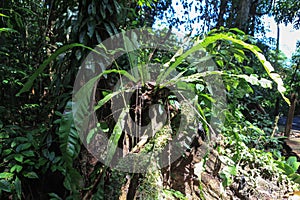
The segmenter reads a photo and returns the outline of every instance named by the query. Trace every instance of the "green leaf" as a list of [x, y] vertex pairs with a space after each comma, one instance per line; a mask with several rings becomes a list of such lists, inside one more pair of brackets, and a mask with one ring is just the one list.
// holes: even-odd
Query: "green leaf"
[[23, 176], [27, 178], [34, 179], [38, 179], [39, 178], [37, 174], [34, 172], [25, 172], [27, 173], [23, 173]]
[[73, 191], [75, 194], [78, 190], [78, 189], [81, 185], [80, 180], [81, 182], [82, 178], [78, 171], [73, 168], [67, 168], [68, 172], [65, 176], [64, 185], [67, 189]]
[[30, 90], [36, 78], [44, 71], [48, 64], [54, 60], [61, 54], [75, 47], [81, 47], [95, 52], [98, 53], [98, 52], [93, 49], [82, 44], [77, 43], [73, 43], [75, 44], [66, 45], [60, 48], [47, 59], [43, 62], [41, 66], [35, 71], [33, 75], [30, 76], [28, 80], [24, 85], [22, 89], [16, 94], [16, 96], [20, 96], [21, 94]]
[[125, 118], [128, 113], [129, 115], [129, 108], [127, 107], [128, 108], [123, 108], [123, 109], [114, 128], [113, 132], [110, 138], [109, 137], [108, 146], [108, 151], [107, 156], [105, 162], [105, 163], [108, 167], [114, 155], [117, 148], [118, 142], [122, 134], [124, 125], [125, 123]]
[[95, 1], [93, 0], [91, 4], [88, 5], [88, 14], [91, 15], [96, 15], [96, 8]]
[[248, 66], [244, 66], [244, 68], [246, 72], [246, 73], [251, 74], [255, 73], [254, 72], [254, 69]]
[[300, 175], [296, 173], [294, 173], [290, 175], [289, 178], [294, 182], [300, 184]]
[[0, 193], [1, 195], [1, 191], [10, 192], [11, 192], [11, 186], [9, 182], [5, 180], [0, 180]]
[[284, 168], [283, 169], [286, 174], [286, 175], [290, 175], [294, 173], [295, 172], [293, 168], [289, 165], [288, 164], [284, 164]]
[[[131, 69], [134, 69], [136, 65], [137, 67], [138, 57], [135, 51], [138, 47], [135, 45], [137, 45], [135, 41], [137, 40], [137, 39], [133, 37], [133, 41], [130, 40], [125, 34], [125, 32], [122, 32], [123, 39], [124, 43], [124, 47], [126, 52], [129, 59], [129, 62]], [[137, 73], [133, 70], [133, 75], [135, 78], [139, 78], [139, 74]]]
[[26, 150], [32, 146], [32, 144], [30, 143], [24, 143], [26, 144], [21, 144], [16, 147], [16, 152], [20, 152], [24, 150]]
[[27, 137], [17, 137], [16, 136], [15, 141], [17, 141], [17, 143], [28, 143], [29, 138]]
[[23, 162], [23, 160], [24, 156], [20, 154], [16, 154], [14, 157], [15, 160], [19, 162]]
[[206, 37], [199, 45], [206, 48], [206, 46], [207, 48], [210, 44], [215, 43], [219, 40], [225, 40], [233, 42], [233, 43], [241, 45], [242, 47], [251, 51], [259, 60], [262, 65], [269, 76], [277, 85], [277, 89], [278, 91], [281, 95], [284, 100], [290, 105], [290, 103], [289, 99], [285, 97], [284, 93], [286, 89], [285, 88], [283, 82], [281, 78], [278, 74], [273, 72], [275, 70], [274, 69], [270, 63], [266, 60], [265, 56], [261, 53], [259, 52], [261, 51], [257, 46], [250, 44], [248, 44], [243, 41], [222, 33], [218, 34]]
[[242, 63], [244, 61], [245, 57], [244, 51], [239, 49], [234, 49], [234, 56], [236, 60], [240, 63]]
[[91, 39], [95, 31], [96, 25], [96, 24], [95, 20], [91, 20], [93, 21], [90, 21], [86, 24], [88, 24], [88, 30], [87, 34]]
[[[166, 67], [167, 69], [167, 70], [160, 74], [157, 79], [157, 84], [160, 84], [162, 80], [166, 80], [166, 79], [175, 68], [187, 57], [192, 53], [200, 49], [204, 49], [201, 47], [195, 49], [195, 46], [193, 47], [187, 51], [188, 52], [183, 53], [183, 48], [180, 48], [168, 62], [163, 65], [165, 69]], [[170, 64], [173, 63], [172, 65]]]
[[16, 30], [9, 28], [0, 28], [0, 33], [3, 32], [18, 32]]
[[86, 30], [82, 30], [82, 32], [80, 32], [79, 37], [79, 42], [85, 44], [87, 43], [87, 40], [86, 35], [87, 31]]
[[100, 108], [106, 103], [110, 100], [115, 96], [121, 93], [123, 91], [118, 91], [108, 94], [102, 99], [98, 102], [97, 106], [95, 106], [94, 110], [96, 110]]
[[27, 164], [32, 166], [36, 164], [33, 160], [29, 159], [26, 159], [23, 163], [23, 164]]
[[237, 166], [228, 166], [228, 171], [231, 175], [236, 176], [237, 174]]
[[88, 134], [86, 140], [88, 145], [89, 144], [90, 144], [91, 141], [98, 132], [98, 130], [99, 132], [98, 127], [91, 129]]
[[12, 178], [14, 174], [12, 173], [6, 172], [2, 172], [4, 173], [0, 173], [0, 179], [8, 179]]
[[8, 16], [1, 13], [0, 12], [0, 17], [8, 17]]
[[[172, 197], [174, 197], [180, 200], [188, 200], [188, 198], [183, 194], [179, 191], [176, 191], [172, 189], [163, 189], [163, 193], [166, 195], [168, 196], [166, 197], [171, 197], [170, 199], [174, 199]], [[170, 198], [166, 198], [168, 199]]]
[[[68, 166], [72, 166], [73, 164], [73, 159], [75, 159], [79, 153], [80, 149], [80, 145], [81, 145], [79, 136], [75, 127], [73, 118], [72, 107], [72, 102], [68, 101], [66, 106], [65, 108], [65, 112], [62, 117], [59, 129], [58, 134], [60, 141], [60, 148], [64, 159]], [[53, 158], [49, 159], [51, 160], [55, 159], [54, 158], [55, 156], [53, 153]]]
[[99, 133], [99, 130], [101, 130], [101, 133], [104, 133], [109, 131], [109, 128], [107, 124], [103, 122], [99, 122], [101, 123], [97, 123], [97, 127], [92, 129], [92, 131], [91, 129], [87, 136], [87, 144], [89, 144], [95, 135]]
[[[129, 79], [134, 82], [138, 82], [137, 81], [134, 76], [133, 76], [126, 71], [124, 70], [118, 70], [112, 69], [114, 70], [107, 70], [101, 73], [95, 77], [91, 79], [84, 85], [80, 88], [78, 92], [74, 95], [74, 99], [76, 103], [73, 108], [74, 114], [74, 118], [77, 119], [82, 119], [82, 117], [87, 117], [84, 115], [89, 114], [85, 112], [87, 107], [88, 105], [89, 107], [90, 100], [87, 96], [91, 95], [92, 91], [100, 77], [104, 76], [106, 74], [116, 73], [122, 75], [123, 75]], [[113, 97], [121, 92], [125, 92], [121, 90], [113, 93], [111, 93], [107, 95], [97, 103], [99, 104], [93, 109], [95, 110], [99, 109], [102, 106], [107, 102]]]
[[122, 9], [118, 2], [116, 1], [118, 0], [114, 0], [113, 3], [114, 3], [115, 9], [118, 15], [120, 13]]
[[[77, 193], [79, 187], [81, 187], [80, 183], [81, 177], [79, 173], [73, 166], [73, 162], [77, 157], [80, 151], [81, 145], [80, 138], [75, 127], [72, 106], [73, 108], [73, 102], [70, 101], [66, 104], [64, 113], [61, 119], [60, 125], [58, 133], [60, 143], [60, 147], [62, 155], [62, 159], [64, 162], [64, 167], [63, 172], [65, 176], [64, 185], [67, 189], [72, 191], [73, 194]], [[53, 163], [57, 160], [53, 151], [53, 155], [51, 159]], [[56, 167], [52, 167], [51, 170], [56, 170]]]
[[295, 173], [297, 171], [300, 165], [300, 162], [297, 162], [297, 158], [294, 156], [290, 156], [287, 161], [287, 163], [290, 167], [291, 166]]
[[24, 168], [22, 166], [18, 165], [15, 164], [10, 170], [10, 172], [16, 172], [14, 171], [19, 172]]
[[56, 194], [54, 193], [48, 193], [49, 197], [51, 197], [50, 200], [64, 200]]
[[118, 34], [118, 31], [115, 25], [112, 21], [109, 21], [109, 23], [111, 27], [114, 32], [114, 34]]
[[[80, 58], [81, 60], [82, 54], [81, 50], [78, 49], [75, 53], [76, 58], [79, 62]], [[92, 37], [91, 35], [90, 37]], [[88, 34], [89, 34], [89, 33], [88, 32]]]
[[43, 158], [39, 158], [38, 163], [39, 166], [42, 166], [46, 164], [47, 163], [47, 159]]
[[103, 19], [107, 18], [106, 17], [105, 5], [104, 7], [103, 4], [100, 8], [100, 12]]
[[22, 190], [21, 187], [21, 182], [19, 178], [17, 176], [14, 182], [15, 190], [18, 198], [21, 199]]
[[223, 60], [218, 60], [215, 62], [219, 65], [217, 66], [223, 67], [224, 65], [224, 64]]
[[222, 172], [221, 174], [220, 172], [220, 176], [222, 180], [222, 184], [224, 188], [225, 188], [231, 184], [232, 182], [231, 177], [232, 176], [226, 173]]
[[8, 156], [12, 151], [12, 149], [5, 149], [2, 154], [2, 156]]
[[106, 23], [103, 23], [107, 32], [108, 32], [109, 36], [111, 36], [111, 38], [114, 34], [110, 25], [111, 24], [104, 22]]
[[237, 28], [231, 28], [228, 30], [233, 31], [234, 31], [241, 35], [246, 35], [244, 34], [246, 33], [241, 30]]

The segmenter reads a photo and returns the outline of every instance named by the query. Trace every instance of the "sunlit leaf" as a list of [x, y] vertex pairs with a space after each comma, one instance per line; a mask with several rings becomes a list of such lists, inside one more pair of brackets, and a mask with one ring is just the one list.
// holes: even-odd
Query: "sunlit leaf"
[[9, 28], [0, 28], [0, 33], [3, 32], [18, 32], [16, 30]]
[[9, 179], [13, 177], [15, 175], [12, 173], [7, 172], [4, 172], [0, 173], [0, 179]]
[[274, 73], [274, 69], [271, 64], [267, 61], [265, 57], [258, 48], [258, 47], [254, 45], [248, 44], [243, 41], [227, 35], [222, 33], [221, 33], [219, 34], [218, 34], [206, 37], [201, 44], [204, 47], [206, 47], [212, 43], [214, 43], [219, 40], [226, 40], [240, 45], [244, 48], [249, 50], [257, 57], [267, 73], [272, 80], [277, 84], [277, 88], [283, 99], [290, 105], [290, 103], [289, 99], [285, 97], [284, 92], [285, 92], [285, 88], [283, 82], [281, 78], [278, 74]]

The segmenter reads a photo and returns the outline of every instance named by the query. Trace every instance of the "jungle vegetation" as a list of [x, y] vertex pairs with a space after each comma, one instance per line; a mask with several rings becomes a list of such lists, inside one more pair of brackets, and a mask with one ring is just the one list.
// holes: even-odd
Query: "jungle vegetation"
[[[264, 16], [274, 17], [277, 24], [293, 24], [295, 29], [300, 29], [300, 4], [298, 0], [180, 0], [176, 1], [142, 0], [13, 0], [0, 2], [0, 199], [197, 199], [233, 199], [281, 199], [300, 190], [299, 158], [290, 153], [284, 142], [284, 129], [278, 127], [278, 119], [282, 116], [287, 116], [292, 96], [299, 96], [300, 42], [290, 61], [279, 48], [279, 38], [267, 38], [265, 34], [267, 30], [263, 20]], [[151, 165], [142, 174], [118, 170], [118, 166], [126, 167], [126, 163], [112, 163], [114, 157], [130, 155], [161, 154], [171, 157], [176, 144], [184, 145], [185, 149], [174, 162], [169, 161], [167, 166]], [[134, 127], [124, 128], [130, 117], [137, 124], [150, 124], [161, 127], [148, 137], [129, 138]], [[94, 69], [88, 68], [83, 72], [81, 67], [90, 53], [97, 56], [121, 54], [107, 66], [100, 62]], [[97, 147], [103, 136], [107, 137], [107, 149], [99, 151], [107, 153], [106, 163], [100, 161], [89, 150]], [[213, 94], [214, 88], [206, 79], [210, 74], [221, 78], [222, 95]], [[105, 49], [101, 44], [112, 38], [117, 38], [121, 45], [119, 49]], [[143, 30], [147, 30], [150, 39], [159, 37], [162, 41], [155, 41], [151, 47], [136, 48], [146, 40]], [[156, 82], [149, 81], [151, 69], [145, 65], [158, 67]], [[168, 117], [160, 122], [159, 113], [150, 114], [154, 104]], [[134, 87], [114, 87], [121, 77]], [[181, 29], [186, 34], [181, 41], [173, 33]], [[81, 124], [91, 126], [81, 139]], [[79, 88], [74, 90], [79, 73], [83, 73]], [[199, 70], [199, 66], [214, 66], [212, 71]], [[129, 103], [117, 105], [130, 93]], [[97, 121], [83, 109], [94, 110]], [[181, 130], [179, 124], [183, 118], [186, 122], [186, 129]], [[174, 4], [182, 5], [181, 14], [174, 8]], [[180, 88], [177, 94], [167, 88]], [[300, 114], [297, 103], [294, 115]], [[195, 109], [193, 113], [188, 112], [192, 104]], [[137, 71], [135, 76], [130, 75], [129, 71]], [[117, 148], [122, 149], [122, 155], [118, 154]], [[184, 95], [184, 90], [193, 95]], [[194, 133], [185, 136], [185, 131]]]

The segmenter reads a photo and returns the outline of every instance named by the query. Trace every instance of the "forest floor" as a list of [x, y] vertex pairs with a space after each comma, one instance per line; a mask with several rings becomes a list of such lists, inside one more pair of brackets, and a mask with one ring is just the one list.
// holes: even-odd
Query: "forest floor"
[[[201, 168], [202, 164], [201, 161], [206, 149], [200, 147], [187, 154], [187, 157], [172, 164], [170, 177], [172, 177], [169, 183], [170, 188], [179, 191], [186, 196], [188, 200], [193, 199], [198, 199], [217, 200], [222, 199], [227, 200], [236, 200], [240, 199], [247, 200], [265, 200], [292, 199], [289, 196], [290, 192], [288, 183], [283, 183], [278, 184], [278, 179], [272, 179], [261, 174], [254, 172], [254, 170], [246, 166], [243, 170], [245, 174], [235, 177], [232, 184], [228, 187], [222, 187], [222, 180], [219, 173], [226, 166], [219, 160], [220, 154], [212, 148], [207, 159], [205, 169]], [[293, 153], [287, 149], [285, 153], [292, 155]]]

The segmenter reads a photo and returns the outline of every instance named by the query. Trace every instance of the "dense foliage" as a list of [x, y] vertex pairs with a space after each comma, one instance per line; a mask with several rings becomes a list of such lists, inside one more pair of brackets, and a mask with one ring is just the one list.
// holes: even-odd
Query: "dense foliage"
[[[209, 169], [210, 156], [217, 154], [213, 175], [222, 181], [221, 197], [231, 190], [240, 198], [258, 195], [260, 191], [258, 179], [272, 182], [276, 191], [283, 191], [277, 197], [281, 197], [286, 193], [300, 189], [299, 163], [295, 156], [290, 156], [283, 147], [283, 137], [277, 126], [279, 114], [285, 114], [290, 102], [289, 97], [291, 93], [299, 93], [299, 69], [300, 59], [299, 46], [292, 58], [292, 66], [286, 66], [286, 58], [275, 46], [271, 46], [263, 40], [257, 40], [254, 35], [265, 31], [261, 19], [264, 14], [274, 15], [277, 22], [292, 23], [299, 29], [299, 1], [244, 0], [240, 1], [180, 1], [186, 20], [177, 16], [171, 1], [143, 0], [130, 1], [116, 0], [80, 0], [76, 1], [54, 0], [1, 1], [0, 14], [0, 92], [0, 199], [170, 199], [205, 199], [207, 192], [200, 176]], [[186, 151], [178, 156], [178, 162], [189, 162], [194, 166], [198, 193], [180, 191], [170, 180], [178, 175], [170, 170], [175, 167], [169, 160], [168, 167], [161, 169], [153, 163], [142, 175], [114, 169], [108, 166], [126, 167], [126, 163], [113, 163], [113, 158], [118, 155], [117, 148], [121, 148], [124, 155], [150, 153], [156, 155], [166, 151], [170, 156], [172, 147], [167, 143], [176, 139], [176, 144], [185, 145]], [[178, 27], [185, 22], [186, 29], [192, 31], [193, 23], [202, 22], [194, 35], [180, 40], [170, 31], [147, 29], [150, 38], [159, 35], [165, 40], [155, 42], [156, 46], [136, 50], [145, 35], [139, 30], [130, 35], [123, 34], [133, 28], [150, 27], [165, 16], [170, 17], [165, 22], [170, 27]], [[123, 130], [121, 125], [131, 117], [138, 124], [149, 124], [149, 113], [155, 103], [168, 114], [164, 124], [157, 119], [155, 126], [159, 127], [151, 137], [134, 139], [129, 137], [133, 129]], [[106, 69], [100, 64], [91, 80], [82, 79], [79, 84], [88, 86], [95, 92], [86, 97], [86, 87], [73, 88], [78, 73], [93, 74], [92, 68], [82, 72], [80, 66], [90, 52], [102, 57], [105, 51], [105, 55], [121, 55]], [[98, 147], [96, 141], [102, 134], [108, 137], [107, 158], [104, 165], [87, 150]], [[124, 99], [131, 88], [122, 85], [117, 89], [113, 87], [121, 76], [126, 77], [126, 83], [137, 86], [128, 104], [119, 105], [118, 118], [114, 119], [114, 103]], [[100, 43], [112, 37], [120, 37], [120, 48], [110, 51], [99, 46], [98, 52], [93, 49]], [[214, 86], [206, 82], [208, 76], [219, 76], [222, 80], [224, 96], [213, 94]], [[202, 146], [201, 141], [209, 146], [198, 162], [193, 163], [188, 158]], [[81, 124], [95, 125], [81, 139], [79, 135]], [[152, 82], [150, 76], [151, 69], [146, 64], [158, 66], [156, 82]], [[85, 113], [84, 108], [95, 110], [97, 122]], [[186, 123], [186, 130], [181, 130], [178, 125], [183, 116]], [[181, 99], [168, 89], [178, 87]], [[193, 18], [187, 14], [193, 11], [199, 14]], [[159, 113], [153, 113], [152, 118], [161, 119]], [[191, 114], [188, 109], [192, 105], [196, 110]], [[133, 77], [127, 72], [137, 70]], [[188, 130], [194, 134], [186, 136]], [[190, 96], [184, 92], [196, 94]], [[85, 121], [87, 115], [91, 121]], [[238, 189], [232, 189], [238, 183]]]

